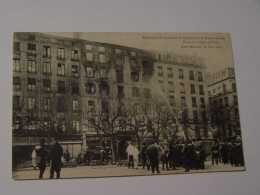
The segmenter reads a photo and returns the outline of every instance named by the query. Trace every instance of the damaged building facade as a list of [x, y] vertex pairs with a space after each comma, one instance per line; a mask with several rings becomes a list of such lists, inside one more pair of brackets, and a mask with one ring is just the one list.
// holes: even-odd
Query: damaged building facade
[[[26, 148], [30, 157], [32, 147], [39, 143], [40, 138], [45, 138], [47, 146], [53, 137], [60, 137], [62, 146], [74, 157], [87, 146], [108, 142], [112, 136], [94, 127], [86, 118], [89, 113], [96, 113], [114, 104], [119, 108], [131, 107], [138, 112], [143, 103], [151, 108], [154, 102], [153, 97], [163, 98], [171, 107], [176, 107], [175, 111], [181, 113], [182, 119], [187, 118], [186, 122], [191, 124], [190, 129], [195, 129], [194, 124], [206, 124], [207, 91], [204, 62], [202, 58], [173, 54], [158, 53], [151, 51], [111, 44], [94, 42], [75, 38], [67, 38], [37, 33], [14, 33], [13, 62], [13, 148]], [[119, 132], [116, 136], [116, 150], [121, 156], [125, 156], [126, 141], [131, 140], [133, 135], [122, 131], [125, 126], [118, 123], [114, 131]], [[169, 139], [168, 135], [163, 133], [161, 139]], [[184, 133], [194, 136], [194, 132], [188, 131]], [[120, 122], [120, 115], [118, 121]]]

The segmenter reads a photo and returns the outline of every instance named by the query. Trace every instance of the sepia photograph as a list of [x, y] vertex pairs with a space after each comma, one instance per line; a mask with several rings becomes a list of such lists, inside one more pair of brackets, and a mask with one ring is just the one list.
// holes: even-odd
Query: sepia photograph
[[245, 171], [245, 166], [242, 143], [242, 131], [240, 121], [235, 72], [230, 33], [147, 33], [99, 32], [13, 32], [13, 39], [12, 144], [12, 179], [19, 180], [57, 179], [131, 176], [145, 176], [212, 172]]

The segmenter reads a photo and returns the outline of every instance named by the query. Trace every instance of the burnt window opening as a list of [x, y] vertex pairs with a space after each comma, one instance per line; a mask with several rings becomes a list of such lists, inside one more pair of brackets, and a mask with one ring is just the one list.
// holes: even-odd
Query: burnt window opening
[[107, 83], [101, 83], [99, 86], [99, 91], [100, 95], [109, 95], [109, 87]]
[[13, 44], [13, 51], [18, 51], [19, 53], [20, 49], [20, 43], [16, 43], [18, 42], [14, 43]]
[[36, 55], [36, 45], [34, 44], [28, 44], [28, 55], [34, 55], [32, 56]]
[[72, 83], [72, 94], [79, 94], [79, 83]]
[[66, 92], [65, 85], [65, 81], [58, 81], [58, 93], [63, 94]]
[[205, 108], [206, 107], [205, 103], [205, 99], [202, 97], [200, 98], [201, 108]]
[[195, 90], [195, 85], [193, 84], [190, 85], [191, 93], [191, 94], [195, 94], [196, 93]]
[[85, 84], [86, 88], [86, 93], [91, 94], [95, 94], [96, 92], [96, 85], [93, 83], [89, 82]]
[[153, 72], [153, 67], [151, 63], [147, 60], [143, 60], [142, 63], [144, 73], [145, 72], [151, 72], [149, 73]]
[[79, 75], [79, 66], [77, 65], [72, 65], [72, 75], [76, 77], [80, 76]]
[[197, 110], [193, 110], [193, 118], [194, 122], [198, 122], [198, 114]]
[[201, 114], [202, 120], [204, 123], [207, 122], [208, 118], [207, 120], [207, 116], [206, 111], [202, 111]]
[[44, 79], [43, 82], [43, 90], [47, 92], [50, 91], [51, 91], [51, 80], [49, 79]]
[[124, 70], [116, 70], [116, 77], [117, 83], [123, 83], [124, 82], [123, 71]]
[[37, 90], [36, 89], [36, 78], [28, 78], [28, 90], [33, 91]]
[[122, 86], [118, 86], [118, 98], [123, 98], [124, 96], [124, 87]]
[[131, 80], [134, 82], [138, 82], [139, 80], [139, 73], [137, 72], [131, 72]]
[[199, 85], [199, 93], [200, 95], [204, 95], [204, 92], [203, 85]]

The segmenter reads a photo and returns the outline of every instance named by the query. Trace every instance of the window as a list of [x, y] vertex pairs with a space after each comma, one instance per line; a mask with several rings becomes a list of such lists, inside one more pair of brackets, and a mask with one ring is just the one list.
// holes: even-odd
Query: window
[[238, 103], [237, 96], [235, 95], [233, 96], [234, 104], [235, 105], [239, 104]]
[[179, 69], [179, 79], [184, 79], [184, 77], [183, 70], [181, 69]]
[[63, 48], [57, 48], [57, 58], [60, 59], [65, 59], [65, 49]]
[[72, 94], [79, 94], [79, 83], [72, 83]]
[[86, 76], [90, 78], [93, 78], [94, 76], [94, 71], [93, 67], [86, 67], [86, 73], [87, 75]]
[[185, 88], [183, 83], [180, 83], [180, 93], [185, 93]]
[[191, 90], [191, 94], [195, 94], [196, 93], [195, 89], [195, 85], [193, 84], [190, 85]]
[[130, 61], [131, 65], [131, 67], [136, 68], [137, 67], [137, 63], [135, 59], [131, 59], [131, 63]]
[[44, 62], [43, 65], [43, 73], [46, 74], [51, 74], [51, 63], [49, 62]]
[[99, 62], [102, 63], [106, 63], [106, 55], [104, 54], [99, 54]]
[[203, 85], [199, 85], [199, 93], [200, 95], [204, 95], [204, 92]]
[[86, 49], [89, 50], [93, 50], [92, 45], [86, 45]]
[[177, 63], [181, 63], [182, 61], [181, 57], [178, 56], [177, 59]]
[[121, 54], [121, 50], [119, 49], [115, 49], [115, 53], [117, 54]]
[[167, 61], [171, 61], [171, 55], [167, 55]]
[[227, 85], [223, 84], [223, 92], [226, 92], [226, 86]]
[[58, 100], [57, 111], [60, 112], [66, 112], [66, 103], [64, 97], [59, 97]]
[[158, 66], [160, 67], [157, 67], [158, 71], [158, 76], [162, 76], [161, 77], [163, 76], [163, 72], [162, 67]]
[[36, 45], [34, 44], [28, 44], [28, 55], [32, 55], [35, 56], [36, 54]]
[[170, 96], [169, 99], [170, 99], [169, 102], [170, 106], [174, 106], [175, 105], [175, 101], [174, 96]]
[[117, 65], [121, 66], [123, 63], [123, 58], [121, 57], [116, 57], [116, 65]]
[[99, 91], [100, 95], [109, 95], [109, 87], [107, 83], [103, 82], [101, 82], [101, 84], [99, 86]]
[[185, 97], [181, 97], [181, 105], [182, 107], [186, 107], [186, 98]]
[[20, 59], [13, 59], [13, 71], [19, 72], [20, 70]]
[[100, 69], [99, 74], [101, 79], [106, 79], [107, 77], [107, 73], [106, 69]]
[[169, 82], [169, 92], [174, 92], [174, 89], [173, 82]]
[[168, 68], [167, 71], [168, 69], [168, 78], [173, 78], [173, 75], [172, 68]]
[[51, 47], [49, 46], [43, 46], [43, 56], [46, 57], [51, 57]]
[[34, 109], [36, 104], [35, 105], [36, 101], [36, 98], [32, 97], [28, 97], [27, 101], [28, 99], [28, 109]]
[[79, 130], [79, 121], [75, 120], [73, 120], [73, 131], [75, 132], [79, 132], [80, 128]]
[[137, 72], [131, 72], [131, 80], [134, 82], [138, 82], [139, 80], [139, 73]]
[[123, 74], [123, 70], [116, 70], [116, 79], [118, 83], [123, 83], [124, 81], [124, 80], [123, 77], [124, 79]]
[[93, 112], [94, 110], [95, 112], [95, 102], [93, 100], [89, 100], [88, 103], [88, 110]]
[[161, 54], [158, 53], [157, 58], [159, 60], [161, 60]]
[[103, 100], [101, 103], [102, 111], [103, 112], [107, 112], [109, 108], [108, 102]]
[[28, 69], [27, 69], [29, 73], [35, 73], [36, 71], [36, 65], [35, 61], [28, 61]]
[[30, 41], [34, 41], [35, 40], [35, 36], [31, 35], [30, 34], [28, 38]]
[[131, 52], [131, 56], [134, 57], [136, 56], [136, 52], [132, 51]]
[[164, 88], [163, 81], [159, 81], [159, 84], [162, 91], [164, 91]]
[[65, 85], [65, 81], [58, 81], [58, 93], [63, 94], [66, 92]]
[[28, 78], [28, 90], [33, 91], [37, 90], [36, 89], [36, 79], [34, 78]]
[[206, 107], [205, 102], [205, 100], [202, 96], [200, 99], [201, 108], [205, 108]]
[[20, 43], [13, 43], [13, 51], [18, 51], [19, 53], [20, 49]]
[[190, 58], [188, 59], [187, 60], [188, 64], [192, 64], [192, 60]]
[[133, 87], [132, 90], [132, 96], [135, 97], [140, 97], [140, 88], [136, 87]]
[[72, 100], [72, 110], [75, 112], [79, 111], [79, 101], [77, 100]]
[[43, 82], [43, 90], [47, 92], [50, 91], [51, 91], [51, 80], [49, 79], [44, 79]]
[[198, 114], [197, 110], [193, 110], [193, 118], [195, 122], [198, 121]]
[[59, 62], [58, 67], [58, 75], [63, 76], [65, 75], [65, 64], [60, 64]]
[[14, 110], [18, 110], [20, 107], [20, 96], [13, 96], [13, 108]]
[[72, 65], [72, 75], [76, 77], [80, 76], [79, 75], [79, 66], [77, 65]]
[[44, 98], [43, 101], [43, 108], [46, 112], [47, 111], [51, 109], [51, 99], [49, 98]]
[[192, 97], [192, 107], [197, 107], [196, 98], [197, 97]]
[[149, 88], [144, 88], [143, 92], [144, 94], [145, 99], [146, 98], [150, 98], [151, 96], [151, 92]]
[[78, 60], [79, 56], [78, 55], [78, 50], [72, 50], [71, 53], [71, 60]]
[[93, 53], [88, 52], [87, 54], [86, 52], [86, 59], [88, 62], [92, 62], [93, 60]]
[[99, 47], [99, 52], [105, 52], [105, 47]]
[[233, 92], [236, 92], [236, 84], [234, 83], [232, 83], [232, 88]]
[[20, 90], [21, 86], [20, 85], [20, 77], [13, 77], [13, 90]]
[[228, 97], [224, 97], [225, 106], [228, 106], [229, 105], [228, 101]]
[[96, 85], [93, 83], [89, 82], [85, 84], [86, 88], [86, 93], [91, 94], [95, 94], [96, 92]]
[[194, 80], [194, 72], [193, 71], [189, 71], [189, 78], [190, 80]]
[[220, 99], [219, 100], [219, 106], [223, 106], [223, 102], [222, 98]]
[[118, 98], [123, 98], [124, 96], [124, 90], [123, 86], [118, 86]]
[[198, 72], [198, 81], [203, 81], [203, 79], [202, 72]]

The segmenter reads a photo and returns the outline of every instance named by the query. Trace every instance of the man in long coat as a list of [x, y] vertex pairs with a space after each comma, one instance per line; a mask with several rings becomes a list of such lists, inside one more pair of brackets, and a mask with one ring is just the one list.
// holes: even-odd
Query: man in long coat
[[158, 149], [154, 143], [153, 141], [152, 141], [150, 146], [147, 149], [148, 158], [149, 160], [153, 175], [155, 170], [156, 168], [157, 173], [160, 173], [159, 168], [159, 158]]
[[50, 179], [53, 179], [54, 175], [54, 172], [56, 172], [57, 176], [57, 178], [60, 178], [60, 174], [62, 163], [61, 158], [63, 155], [63, 149], [61, 145], [60, 145], [58, 140], [56, 138], [55, 143], [52, 147], [50, 154], [51, 166], [50, 175]]

